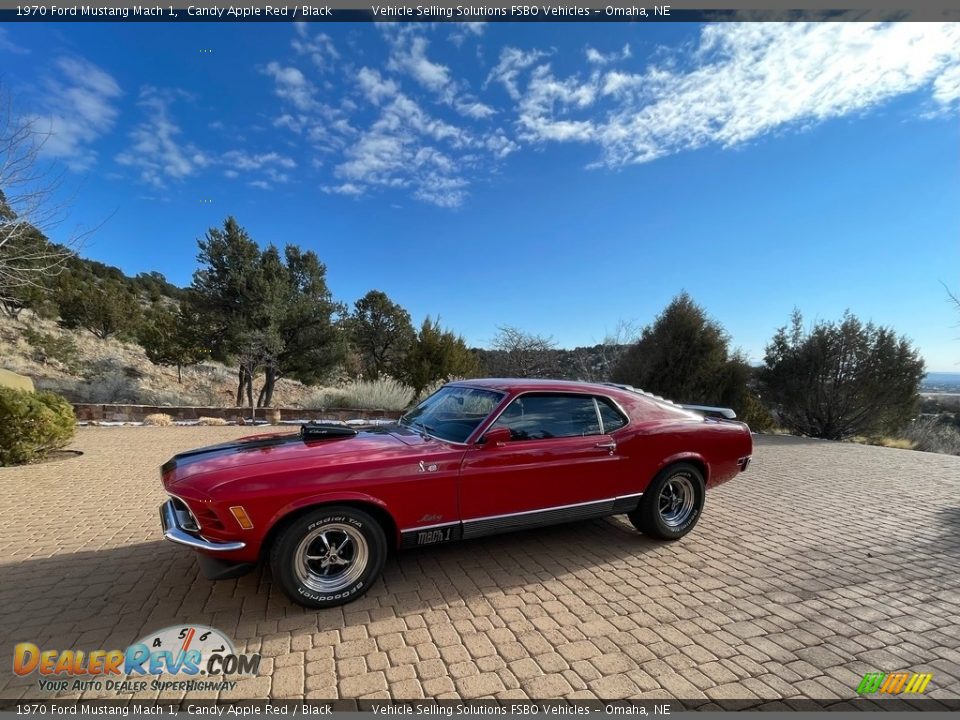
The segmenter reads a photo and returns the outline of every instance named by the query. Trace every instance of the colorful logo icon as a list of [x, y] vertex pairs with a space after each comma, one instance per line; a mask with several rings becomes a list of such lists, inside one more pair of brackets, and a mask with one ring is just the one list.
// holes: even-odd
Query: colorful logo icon
[[878, 672], [865, 674], [857, 690], [858, 695], [881, 694], [897, 695], [902, 694], [920, 694], [924, 692], [933, 677], [931, 673], [918, 673], [904, 672], [886, 673]]

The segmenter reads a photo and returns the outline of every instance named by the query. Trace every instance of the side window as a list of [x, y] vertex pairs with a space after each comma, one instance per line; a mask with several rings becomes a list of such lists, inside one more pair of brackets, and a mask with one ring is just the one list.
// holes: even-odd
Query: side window
[[610, 433], [622, 427], [627, 424], [627, 420], [613, 404], [606, 398], [598, 397], [597, 400], [602, 420], [604, 433]]
[[526, 394], [515, 399], [491, 427], [496, 428], [505, 427], [510, 429], [513, 440], [530, 440], [592, 435], [600, 435], [600, 428], [592, 397], [580, 395], [544, 394]]

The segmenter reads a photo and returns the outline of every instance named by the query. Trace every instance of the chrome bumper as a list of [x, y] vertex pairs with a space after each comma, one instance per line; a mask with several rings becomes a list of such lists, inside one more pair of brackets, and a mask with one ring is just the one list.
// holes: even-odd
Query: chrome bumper
[[236, 551], [245, 548], [245, 543], [239, 541], [227, 542], [219, 542], [207, 540], [197, 535], [188, 533], [184, 528], [178, 516], [172, 500], [169, 500], [161, 505], [160, 510], [161, 521], [164, 537], [172, 542], [180, 544], [199, 550], [218, 552]]

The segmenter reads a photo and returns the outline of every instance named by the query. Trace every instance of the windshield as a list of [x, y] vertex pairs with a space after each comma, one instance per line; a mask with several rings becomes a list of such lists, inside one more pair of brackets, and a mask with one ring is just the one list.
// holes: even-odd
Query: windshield
[[401, 417], [400, 424], [441, 439], [461, 443], [465, 442], [472, 432], [493, 410], [504, 396], [496, 391], [460, 386], [445, 386], [432, 395]]

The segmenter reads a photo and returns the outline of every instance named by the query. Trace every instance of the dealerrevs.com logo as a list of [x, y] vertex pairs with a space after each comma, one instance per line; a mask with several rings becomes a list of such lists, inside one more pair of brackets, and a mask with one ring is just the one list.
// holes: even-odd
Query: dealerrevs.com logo
[[[230, 690], [237, 682], [227, 678], [242, 675], [255, 675], [259, 670], [260, 654], [238, 654], [229, 638], [217, 629], [200, 625], [172, 626], [148, 635], [124, 649], [86, 651], [73, 649], [42, 649], [32, 642], [21, 642], [14, 647], [13, 672], [21, 676], [37, 673], [40, 677], [38, 684], [41, 690], [53, 692], [100, 690], [122, 694], [148, 690], [173, 691]], [[188, 679], [170, 680], [158, 679], [162, 676], [188, 676]]]

